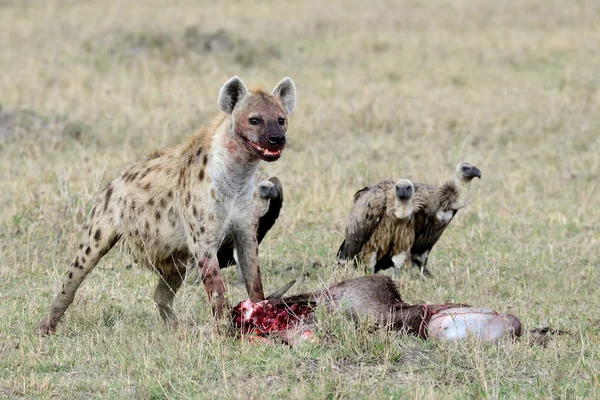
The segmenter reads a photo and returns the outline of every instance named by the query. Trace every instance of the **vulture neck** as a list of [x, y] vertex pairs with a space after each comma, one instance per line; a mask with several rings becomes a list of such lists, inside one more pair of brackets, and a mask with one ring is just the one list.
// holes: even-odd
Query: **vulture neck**
[[268, 212], [270, 204], [271, 199], [267, 199], [269, 198], [265, 199], [260, 199], [259, 213], [259, 217], [261, 218]]
[[455, 200], [452, 204], [452, 209], [457, 210], [466, 206], [470, 200], [471, 188], [471, 180], [467, 180], [461, 177], [457, 176], [455, 179], [455, 183], [458, 193]]
[[392, 214], [396, 219], [404, 219], [409, 218], [412, 214], [412, 198], [406, 199], [400, 199], [396, 198]]

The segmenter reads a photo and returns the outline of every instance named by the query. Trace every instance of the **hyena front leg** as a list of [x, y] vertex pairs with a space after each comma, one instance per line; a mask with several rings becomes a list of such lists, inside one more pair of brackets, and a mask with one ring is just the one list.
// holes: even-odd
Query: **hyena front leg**
[[225, 301], [225, 294], [226, 288], [220, 270], [216, 251], [210, 253], [205, 257], [200, 259], [200, 276], [208, 296], [209, 301], [211, 304], [213, 315], [218, 319], [222, 318]]
[[258, 249], [258, 245], [255, 230], [249, 229], [238, 230], [234, 234], [234, 242], [237, 252], [239, 265], [241, 270], [248, 295], [252, 302], [258, 302], [265, 299], [262, 282], [259, 264]]
[[116, 243], [120, 237], [112, 223], [112, 219], [107, 214], [99, 215], [94, 215], [98, 205], [93, 210], [89, 222], [89, 227], [85, 229], [84, 238], [64, 280], [61, 289], [52, 302], [49, 315], [38, 323], [36, 330], [42, 336], [54, 333], [58, 322], [72, 302], [76, 292], [90, 271], [96, 266], [98, 262]]

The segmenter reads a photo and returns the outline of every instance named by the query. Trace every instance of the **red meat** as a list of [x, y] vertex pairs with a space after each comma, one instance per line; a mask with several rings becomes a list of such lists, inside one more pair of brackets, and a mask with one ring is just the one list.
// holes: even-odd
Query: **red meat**
[[249, 300], [244, 300], [232, 309], [232, 333], [237, 334], [267, 336], [270, 334], [283, 332], [294, 328], [300, 324], [309, 321], [314, 309], [314, 304], [309, 302], [289, 303], [282, 301], [270, 301], [266, 300], [258, 303], [253, 303]]

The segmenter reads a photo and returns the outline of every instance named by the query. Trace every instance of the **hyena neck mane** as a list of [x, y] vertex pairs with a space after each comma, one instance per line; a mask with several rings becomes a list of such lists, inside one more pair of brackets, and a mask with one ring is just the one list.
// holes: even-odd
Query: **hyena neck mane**
[[211, 149], [211, 156], [208, 165], [208, 173], [215, 189], [219, 194], [233, 199], [241, 194], [253, 194], [254, 190], [254, 182], [253, 178], [261, 160], [245, 150], [243, 140], [235, 134], [232, 116], [226, 116], [221, 123], [212, 138]]

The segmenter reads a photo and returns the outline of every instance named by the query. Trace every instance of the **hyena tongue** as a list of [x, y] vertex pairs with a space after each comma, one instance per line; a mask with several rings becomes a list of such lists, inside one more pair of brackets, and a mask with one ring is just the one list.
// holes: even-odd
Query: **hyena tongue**
[[267, 295], [267, 300], [274, 300], [282, 298], [285, 293], [296, 283], [296, 280], [293, 280], [278, 289], [268, 296]]

